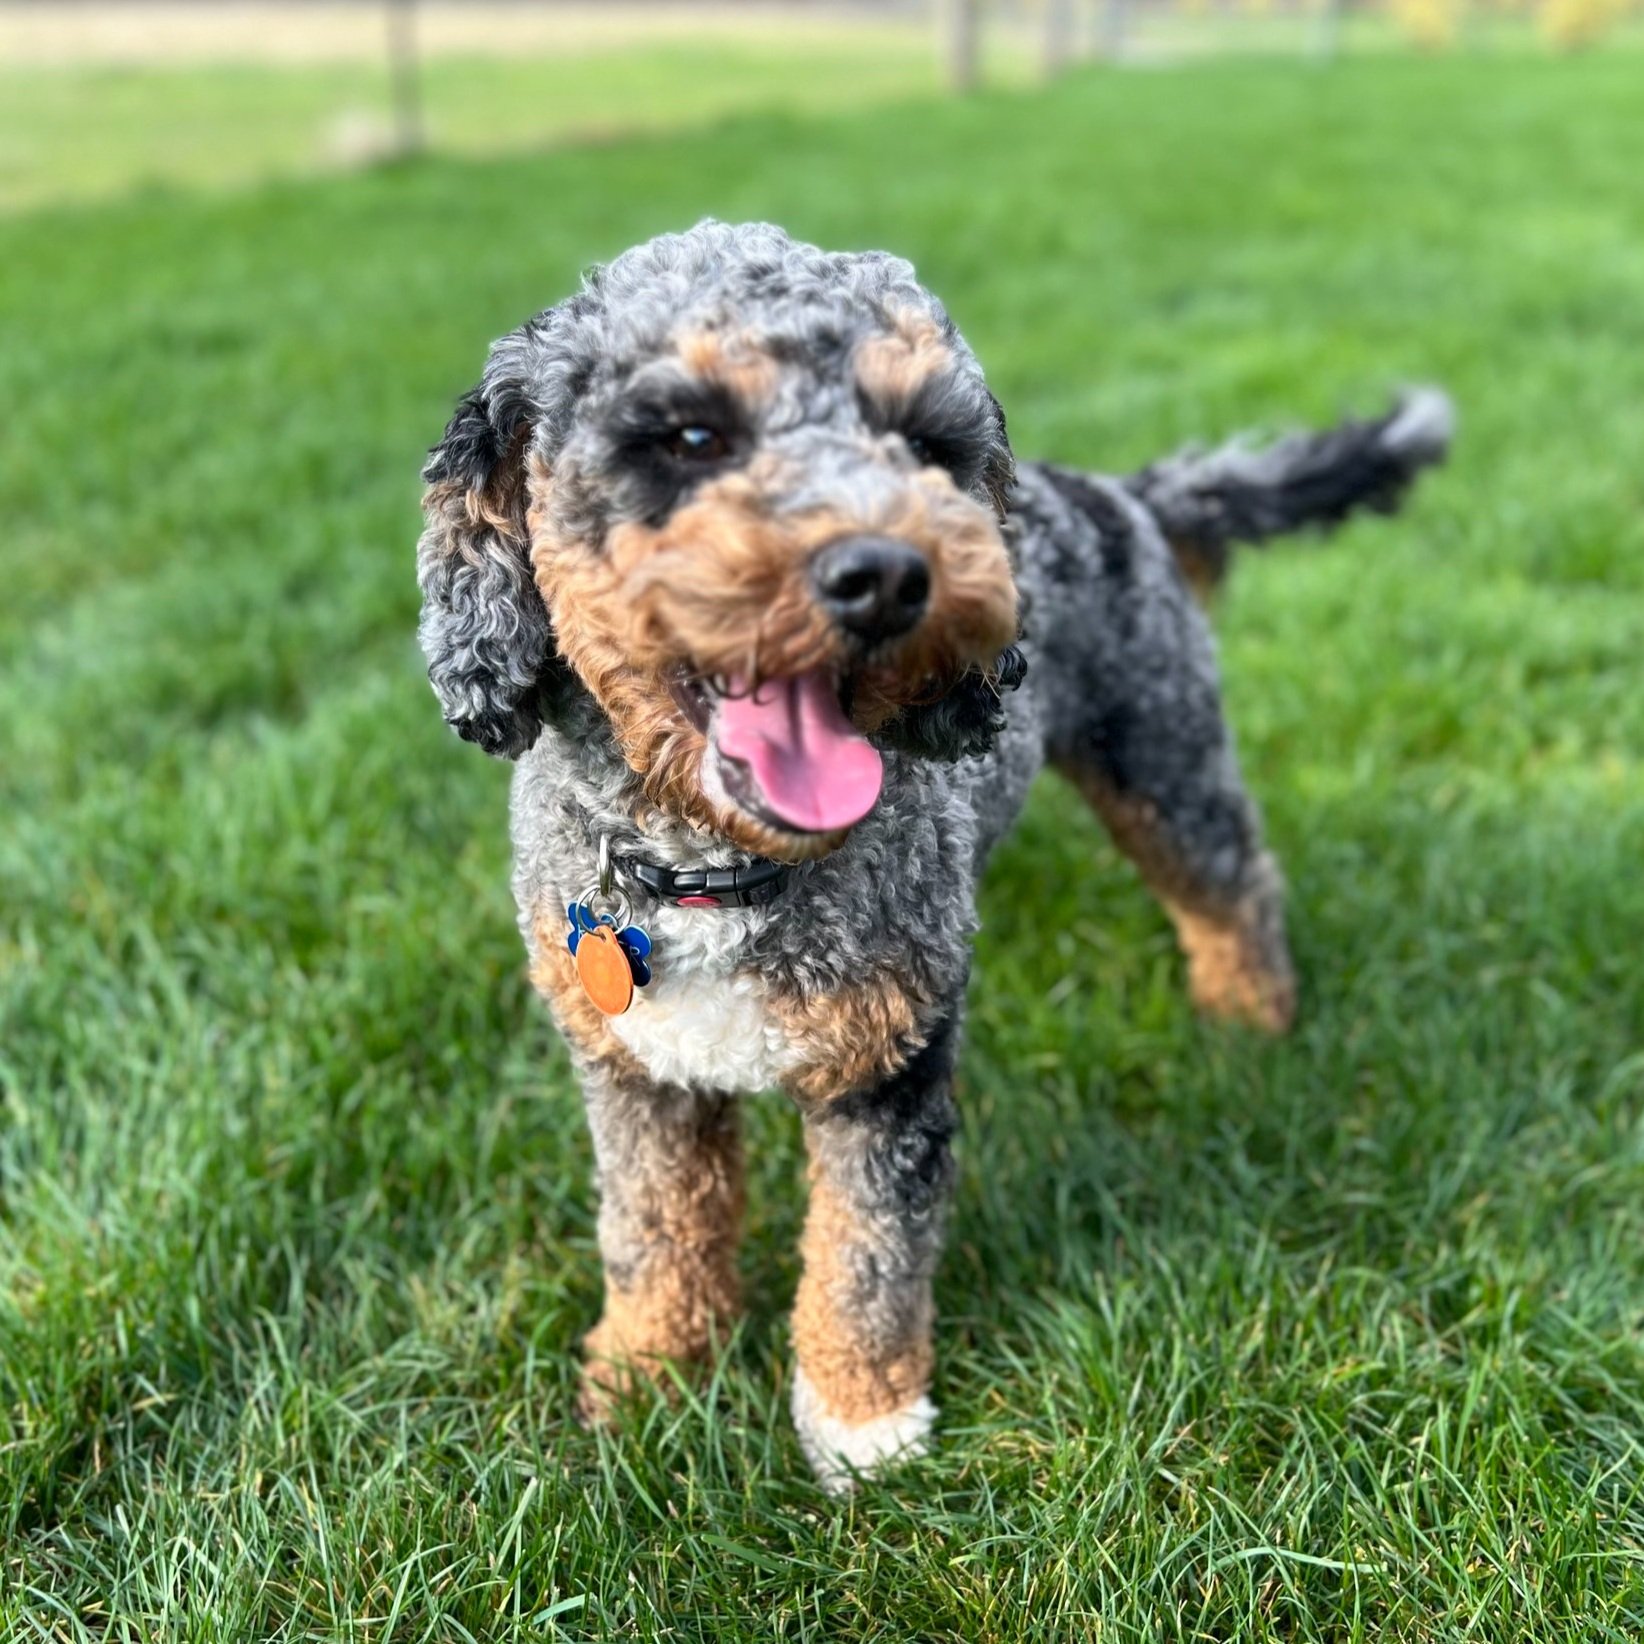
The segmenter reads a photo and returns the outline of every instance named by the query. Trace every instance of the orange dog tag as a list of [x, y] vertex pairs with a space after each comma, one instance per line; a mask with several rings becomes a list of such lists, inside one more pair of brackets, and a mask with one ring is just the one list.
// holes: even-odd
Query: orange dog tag
[[604, 925], [581, 935], [575, 951], [575, 961], [580, 982], [591, 1000], [602, 1013], [609, 1015], [622, 1014], [630, 1007], [634, 993], [634, 980], [629, 958], [618, 940], [615, 930]]

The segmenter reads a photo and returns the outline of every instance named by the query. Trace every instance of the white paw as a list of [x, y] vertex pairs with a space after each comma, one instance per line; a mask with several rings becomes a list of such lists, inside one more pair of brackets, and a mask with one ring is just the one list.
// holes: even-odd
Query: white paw
[[817, 1392], [801, 1370], [796, 1368], [792, 1392], [792, 1413], [802, 1448], [824, 1490], [839, 1496], [855, 1489], [857, 1475], [872, 1476], [883, 1463], [924, 1454], [937, 1410], [924, 1395], [906, 1408], [853, 1425], [825, 1412]]

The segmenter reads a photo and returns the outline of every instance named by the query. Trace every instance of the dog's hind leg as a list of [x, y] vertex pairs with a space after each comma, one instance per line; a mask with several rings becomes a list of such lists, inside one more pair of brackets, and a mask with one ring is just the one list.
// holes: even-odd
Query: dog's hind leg
[[1261, 845], [1254, 810], [1240, 788], [1208, 783], [1196, 793], [1168, 788], [1162, 794], [1115, 783], [1111, 766], [1089, 760], [1063, 766], [1095, 809], [1121, 850], [1133, 861], [1171, 919], [1188, 963], [1190, 991], [1197, 1006], [1207, 1014], [1281, 1033], [1291, 1025], [1295, 1007], [1295, 982], [1285, 937], [1281, 882], [1274, 860]]
[[1295, 1009], [1295, 983], [1284, 931], [1281, 878], [1263, 842], [1257, 813], [1243, 786], [1213, 684], [1201, 680], [1169, 711], [1147, 698], [1108, 703], [1088, 716], [1053, 761], [1086, 798], [1169, 914], [1187, 960], [1192, 998], [1203, 1012], [1276, 1032], [1289, 1028]]
[[1059, 519], [1073, 569], [1062, 587], [1040, 597], [1058, 616], [1042, 636], [1041, 657], [1030, 665], [1049, 677], [1047, 756], [1087, 799], [1165, 907], [1187, 957], [1192, 995], [1202, 1011], [1277, 1032], [1290, 1026], [1296, 990], [1285, 938], [1280, 875], [1263, 843], [1259, 815], [1245, 790], [1222, 709], [1213, 645], [1205, 619], [1151, 520], [1113, 487], [1057, 476], [1052, 480], [1074, 512]]
[[791, 1406], [802, 1447], [824, 1487], [835, 1493], [850, 1489], [856, 1473], [868, 1474], [896, 1457], [921, 1453], [936, 1413], [928, 1397], [933, 1358], [932, 1278], [941, 1248], [944, 1214], [953, 1176], [950, 1142], [957, 1120], [950, 1090], [958, 1022], [951, 1015], [902, 1069], [867, 1090], [804, 1105], [811, 1199], [802, 1242], [803, 1269], [792, 1321], [797, 1358]]

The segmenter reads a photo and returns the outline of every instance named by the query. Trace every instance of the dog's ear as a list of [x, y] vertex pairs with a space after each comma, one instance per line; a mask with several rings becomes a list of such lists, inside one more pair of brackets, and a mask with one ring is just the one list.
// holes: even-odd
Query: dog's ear
[[907, 707], [897, 714], [881, 732], [881, 739], [892, 746], [922, 758], [951, 762], [985, 753], [991, 749], [1004, 725], [1002, 695], [1019, 687], [1027, 671], [1027, 659], [1017, 645], [1008, 646], [990, 672], [971, 668], [946, 695], [934, 702]]
[[449, 724], [463, 737], [498, 757], [515, 758], [534, 744], [544, 724], [545, 697], [556, 675], [568, 672], [555, 653], [548, 610], [533, 580], [529, 559], [525, 459], [538, 415], [519, 364], [526, 327], [494, 346], [483, 380], [462, 399], [423, 470], [425, 527], [418, 546], [418, 580], [424, 598], [418, 630], [430, 680]]
[[990, 391], [986, 391], [996, 419], [996, 436], [990, 443], [981, 474], [982, 483], [1001, 522], [1007, 517], [1010, 494], [1015, 484], [1015, 460], [1009, 440], [1006, 418], [1002, 405]]
[[[1004, 650], [991, 670], [971, 668], [946, 695], [934, 702], [905, 707], [883, 730], [880, 737], [890, 745], [922, 757], [947, 762], [980, 755], [991, 749], [1004, 725], [1002, 696], [1020, 685], [1027, 671], [1027, 659], [1018, 645], [1011, 645]], [[1013, 555], [1013, 528], [1008, 522], [1009, 499], [1015, 483], [1015, 464], [1002, 405], [990, 391], [984, 390], [994, 413], [995, 429], [981, 466], [980, 481], [1000, 520], [1006, 545]]]

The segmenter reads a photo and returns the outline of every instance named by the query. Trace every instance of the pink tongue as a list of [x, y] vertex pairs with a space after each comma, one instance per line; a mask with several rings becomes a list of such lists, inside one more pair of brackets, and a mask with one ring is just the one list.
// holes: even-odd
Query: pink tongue
[[[828, 832], [850, 827], [873, 809], [884, 779], [881, 756], [851, 724], [840, 708], [833, 679], [823, 670], [764, 682], [753, 694], [728, 696], [718, 704], [716, 741], [721, 754], [745, 762], [769, 810], [778, 819], [799, 831]], [[742, 689], [744, 681], [732, 680], [733, 692]]]

